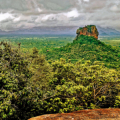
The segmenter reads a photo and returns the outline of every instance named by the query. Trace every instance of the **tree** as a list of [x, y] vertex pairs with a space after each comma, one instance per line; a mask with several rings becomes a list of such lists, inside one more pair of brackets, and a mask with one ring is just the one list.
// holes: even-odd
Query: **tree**
[[0, 115], [3, 119], [7, 119], [15, 113], [21, 110], [19, 108], [15, 101], [18, 101], [18, 99], [21, 95], [22, 97], [22, 91], [26, 85], [26, 84], [30, 77], [30, 73], [28, 69], [27, 68], [28, 63], [24, 59], [18, 52], [18, 50], [14, 50], [7, 44], [9, 43], [1, 42], [0, 45], [1, 47], [3, 44], [3, 48], [0, 48]]

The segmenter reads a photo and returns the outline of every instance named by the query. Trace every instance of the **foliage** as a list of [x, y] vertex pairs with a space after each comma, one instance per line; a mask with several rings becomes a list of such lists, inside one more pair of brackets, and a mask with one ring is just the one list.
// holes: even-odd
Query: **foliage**
[[74, 37], [75, 36], [47, 36], [49, 37], [45, 36], [42, 36], [38, 37], [2, 37], [4, 38], [0, 37], [0, 41], [3, 41], [4, 40], [8, 42], [11, 41], [11, 44], [12, 48], [19, 45], [17, 44], [20, 43], [21, 43], [21, 51], [25, 53], [32, 53], [33, 46], [34, 47], [36, 47], [39, 51], [39, 53], [43, 53], [42, 54], [47, 52], [47, 50], [51, 51], [52, 49], [56, 47], [56, 48], [64, 46], [68, 43], [71, 43], [73, 41]]
[[[119, 49], [114, 48], [101, 42], [97, 40], [92, 37], [85, 36], [81, 36], [72, 43], [58, 49], [54, 48], [53, 51], [46, 54], [47, 56], [40, 54], [39, 56], [39, 51], [35, 46], [30, 54], [24, 54], [18, 49], [12, 49], [10, 45], [4, 42], [1, 42], [0, 55], [0, 112], [3, 120], [9, 120], [13, 119], [24, 120], [28, 119], [32, 117], [44, 114], [57, 113], [69, 112], [84, 109], [88, 109], [114, 107], [120, 107], [119, 101], [120, 89], [119, 85], [120, 81], [120, 71], [118, 70], [108, 68], [106, 67], [110, 67], [109, 63], [113, 63], [113, 65], [118, 64], [119, 69], [119, 60], [117, 61], [118, 57]], [[54, 58], [55, 59], [47, 61], [45, 58], [49, 58]], [[100, 61], [97, 60], [102, 59], [98, 56], [100, 56], [101, 54], [104, 59]], [[79, 60], [75, 63], [72, 63], [72, 60]], [[101, 62], [105, 62], [106, 66]], [[64, 55], [66, 59], [62, 58]], [[106, 61], [106, 56], [108, 58]]]
[[[96, 25], [88, 25], [85, 27], [89, 30], [87, 31], [91, 33], [92, 31], [92, 26], [96, 27], [94, 26]], [[98, 33], [97, 29], [96, 32]]]
[[100, 61], [106, 64], [104, 65], [109, 68], [114, 68], [119, 69], [120, 67], [120, 58], [119, 60], [120, 49], [119, 49], [116, 47], [110, 46], [112, 45], [107, 45], [104, 43], [100, 41], [95, 39], [95, 38], [91, 36], [92, 37], [88, 36], [80, 35], [77, 39], [72, 42], [74, 43], [68, 43], [67, 45], [60, 48], [56, 48], [51, 51], [47, 53], [46, 54], [46, 59], [48, 60], [52, 59], [53, 60], [60, 59], [61, 57], [67, 60], [68, 62], [68, 59], [71, 59], [71, 62], [74, 63], [79, 60], [83, 58], [85, 59], [83, 60], [91, 60], [91, 62], [98, 61]]
[[0, 43], [0, 46], [4, 47], [2, 48], [0, 48], [0, 112], [1, 110], [0, 115], [3, 118], [7, 118], [12, 115], [18, 110], [16, 105], [14, 101], [18, 99], [19, 96], [21, 96], [21, 93], [23, 89], [26, 85], [26, 84], [30, 77], [30, 73], [28, 69], [26, 68], [28, 64], [26, 60], [22, 57], [21, 56], [18, 50], [13, 50], [7, 43], [3, 42]]
[[[99, 108], [109, 104], [109, 106], [114, 106], [115, 97], [118, 93], [117, 90], [120, 89], [116, 87], [120, 81], [120, 79], [119, 72], [113, 69], [109, 69], [104, 66], [104, 65], [97, 61], [92, 64], [89, 60], [84, 63], [83, 64], [81, 60], [75, 64], [70, 63], [66, 63], [65, 59], [61, 58], [60, 61], [55, 61], [51, 63], [51, 66], [52, 70], [50, 73], [52, 74], [50, 78], [45, 82], [49, 84], [45, 86], [48, 88], [41, 89], [40, 87], [36, 87], [39, 89], [37, 89], [41, 94], [40, 93], [38, 98], [36, 95], [37, 91], [36, 92], [35, 88], [33, 93], [31, 93], [31, 97], [33, 100], [35, 96], [35, 98], [34, 105], [39, 112], [40, 110], [39, 114], [40, 116], [40, 113], [44, 114], [69, 112], [82, 109], [91, 108], [91, 109], [95, 108]], [[39, 85], [38, 84], [37, 82], [31, 85], [37, 86], [35, 84]], [[44, 94], [41, 92], [44, 91]], [[43, 83], [41, 82], [41, 84], [45, 84]], [[30, 83], [29, 86], [30, 88]]]

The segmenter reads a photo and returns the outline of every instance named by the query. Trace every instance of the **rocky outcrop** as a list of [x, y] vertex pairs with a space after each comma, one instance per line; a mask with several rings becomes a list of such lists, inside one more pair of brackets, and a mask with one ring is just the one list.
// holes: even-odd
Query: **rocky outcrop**
[[118, 108], [109, 108], [107, 109], [94, 109], [82, 110], [70, 113], [52, 114], [48, 114], [40, 116], [34, 117], [27, 120], [120, 120], [120, 109]]
[[79, 35], [83, 35], [92, 36], [96, 38], [97, 39], [98, 39], [98, 35], [99, 35], [98, 31], [95, 25], [88, 25], [82, 28], [81, 26], [79, 29], [77, 29], [76, 33], [78, 38]]

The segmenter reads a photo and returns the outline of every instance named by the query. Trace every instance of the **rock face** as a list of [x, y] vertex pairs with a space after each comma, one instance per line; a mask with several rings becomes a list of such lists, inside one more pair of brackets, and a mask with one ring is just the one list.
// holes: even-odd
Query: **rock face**
[[109, 108], [107, 109], [93, 109], [83, 110], [77, 111], [70, 113], [52, 114], [48, 114], [40, 116], [34, 117], [27, 120], [120, 120], [120, 109], [118, 108]]
[[98, 36], [99, 34], [95, 25], [88, 25], [82, 28], [81, 26], [79, 29], [78, 28], [76, 32], [77, 36], [82, 35], [92, 36], [96, 38], [97, 40], [98, 38]]

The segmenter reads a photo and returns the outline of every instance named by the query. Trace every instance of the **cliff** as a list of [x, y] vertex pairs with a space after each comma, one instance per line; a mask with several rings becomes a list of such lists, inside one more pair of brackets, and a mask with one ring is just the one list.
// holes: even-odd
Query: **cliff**
[[98, 39], [98, 35], [99, 35], [98, 31], [95, 25], [88, 25], [82, 28], [81, 26], [79, 29], [77, 29], [76, 33], [78, 38], [79, 35], [83, 35], [92, 36], [96, 38], [97, 39]]

